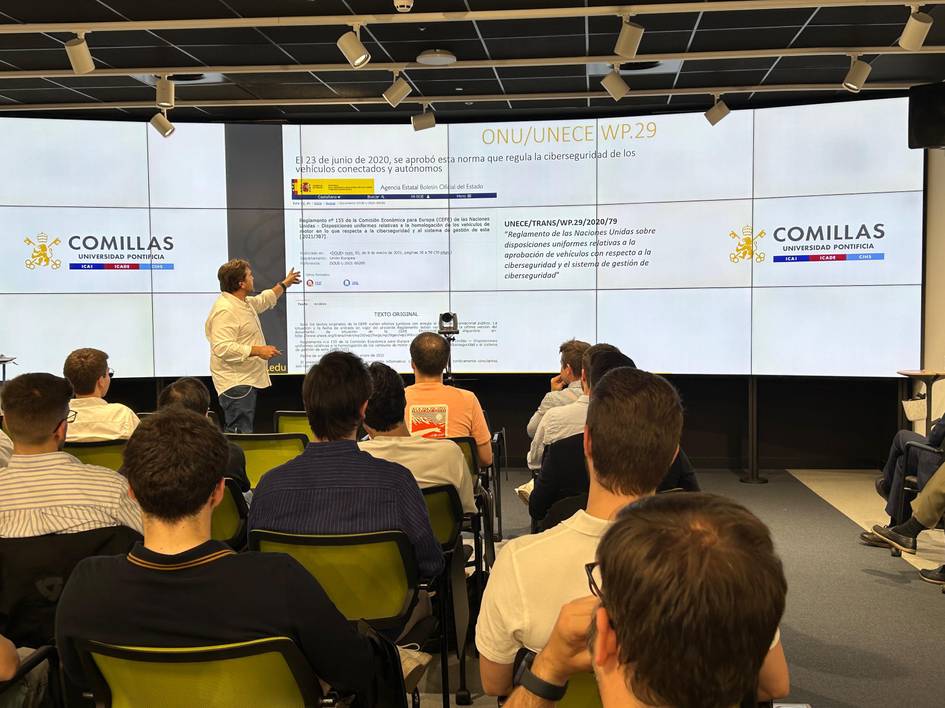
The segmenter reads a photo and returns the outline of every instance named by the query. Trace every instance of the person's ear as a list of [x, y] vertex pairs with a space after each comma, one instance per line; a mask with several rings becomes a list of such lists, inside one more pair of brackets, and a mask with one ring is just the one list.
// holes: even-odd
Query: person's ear
[[363, 423], [364, 430], [368, 435], [372, 439], [376, 437], [377, 431], [365, 423]]
[[209, 501], [212, 509], [215, 509], [222, 502], [225, 492], [225, 478], [221, 477], [216, 484], [211, 493]]
[[138, 500], [130, 484], [129, 484], [128, 488], [128, 492], [127, 492], [130, 499], [131, 499], [137, 503], [139, 501]]
[[368, 405], [369, 401], [365, 400], [359, 409], [360, 419], [362, 421], [364, 420], [366, 413], [366, 409]]
[[677, 444], [673, 457], [671, 464], [675, 462], [678, 457], [680, 450], [680, 446]]
[[617, 642], [616, 634], [610, 624], [609, 616], [605, 608], [599, 607], [596, 611], [594, 620], [596, 629], [593, 645], [593, 658], [595, 665], [603, 667], [611, 660], [617, 658]]
[[67, 437], [68, 425], [68, 421], [63, 419], [53, 432], [54, 437], [57, 441], [60, 451], [63, 447]]
[[591, 435], [589, 431], [589, 426], [585, 424], [584, 429], [583, 446], [583, 450], [585, 458], [592, 458], [592, 442]]

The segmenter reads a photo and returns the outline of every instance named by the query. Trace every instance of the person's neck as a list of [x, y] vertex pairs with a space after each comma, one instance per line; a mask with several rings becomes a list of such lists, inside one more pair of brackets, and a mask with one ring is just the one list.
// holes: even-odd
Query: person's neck
[[406, 425], [402, 420], [398, 425], [391, 429], [386, 431], [375, 431], [374, 436], [375, 438], [386, 437], [411, 437]]
[[74, 399], [90, 399], [103, 398], [98, 391], [94, 391], [86, 394], [76, 394]]
[[242, 301], [245, 301], [249, 293], [243, 289], [238, 290], [231, 293], [231, 294]]
[[586, 510], [589, 515], [596, 518], [607, 520], [612, 520], [622, 508], [646, 495], [626, 495], [616, 494], [607, 490], [597, 482], [593, 472], [589, 471], [590, 477], [590, 485]]
[[178, 522], [171, 523], [143, 514], [144, 546], [153, 552], [165, 555], [175, 555], [194, 548], [210, 540], [212, 511], [207, 509], [192, 517], [188, 517]]
[[314, 437], [314, 442], [319, 443], [326, 443], [344, 441], [357, 441], [357, 433], [358, 431], [356, 427], [349, 435], [341, 438], [334, 438], [334, 439]]
[[58, 439], [52, 438], [40, 444], [27, 444], [13, 440], [13, 455], [38, 455], [59, 452], [61, 448]]
[[428, 375], [417, 372], [415, 374], [415, 383], [419, 384], [424, 383], [442, 383], [442, 373], [437, 375]]

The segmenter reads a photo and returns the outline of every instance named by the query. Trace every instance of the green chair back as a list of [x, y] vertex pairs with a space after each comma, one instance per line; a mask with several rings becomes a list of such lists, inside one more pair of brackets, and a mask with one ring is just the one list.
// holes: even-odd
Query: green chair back
[[248, 508], [236, 481], [226, 477], [223, 501], [214, 509], [211, 520], [211, 538], [226, 543], [238, 551], [245, 544], [245, 531]]
[[579, 673], [569, 679], [567, 691], [562, 700], [557, 703], [558, 708], [602, 708], [602, 704], [594, 673]]
[[105, 467], [116, 471], [120, 469], [123, 463], [123, 452], [127, 441], [125, 439], [100, 442], [76, 442], [66, 443], [64, 451], [76, 457], [83, 463]]
[[351, 621], [363, 619], [380, 629], [401, 627], [415, 604], [418, 591], [418, 570], [412, 546], [403, 531], [389, 531], [344, 535], [301, 535], [251, 529], [249, 544], [251, 550], [285, 553], [293, 557], [314, 576], [340, 612]]
[[480, 468], [477, 447], [474, 437], [454, 437], [452, 438], [447, 438], [459, 446], [467, 463], [467, 467], [475, 482], [478, 477]]
[[289, 638], [279, 637], [215, 646], [184, 648], [153, 648], [117, 646], [90, 641], [79, 641], [77, 646], [86, 674], [92, 683], [97, 706], [116, 708], [180, 708], [195, 706], [206, 708], [238, 706], [306, 707], [319, 705], [320, 686], [302, 654]]
[[268, 471], [293, 459], [303, 452], [309, 441], [306, 436], [296, 433], [250, 434], [227, 433], [227, 438], [238, 445], [244, 452], [246, 463], [246, 473], [252, 487], [256, 487], [260, 480]]
[[438, 542], [445, 551], [452, 551], [460, 534], [463, 521], [463, 509], [456, 488], [451, 485], [438, 485], [422, 489], [424, 500], [426, 504], [434, 536]]
[[297, 433], [304, 434], [310, 441], [314, 441], [314, 437], [305, 411], [288, 411], [283, 410], [274, 412], [274, 423], [273, 427], [276, 432], [283, 433]]

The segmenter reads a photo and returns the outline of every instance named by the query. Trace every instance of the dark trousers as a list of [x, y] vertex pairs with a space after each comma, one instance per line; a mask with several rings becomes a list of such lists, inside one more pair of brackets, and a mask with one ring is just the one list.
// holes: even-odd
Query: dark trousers
[[[908, 504], [904, 506], [905, 519], [898, 519], [897, 515], [899, 503], [900, 492], [905, 471], [905, 446], [907, 442], [914, 441], [927, 443], [925, 436], [909, 430], [900, 430], [894, 437], [883, 473], [885, 483], [890, 491], [886, 510], [894, 524], [903, 523], [912, 512]], [[917, 459], [917, 455], [913, 452], [913, 458]]]
[[252, 433], [255, 413], [257, 389], [247, 385], [239, 385], [225, 391], [219, 395], [219, 400], [224, 416], [224, 428], [226, 432], [239, 433]]

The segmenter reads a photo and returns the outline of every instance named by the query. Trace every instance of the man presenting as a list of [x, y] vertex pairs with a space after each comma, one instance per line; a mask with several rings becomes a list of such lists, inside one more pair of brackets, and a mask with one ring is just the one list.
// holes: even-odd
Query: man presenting
[[250, 433], [253, 429], [257, 389], [269, 387], [268, 360], [281, 353], [276, 347], [266, 344], [258, 314], [273, 307], [286, 289], [300, 281], [300, 274], [291, 268], [283, 281], [255, 296], [253, 275], [250, 263], [241, 259], [233, 259], [221, 266], [218, 271], [221, 294], [212, 307], [205, 325], [205, 333], [211, 348], [210, 366], [212, 378], [224, 415], [224, 427], [227, 432]]

